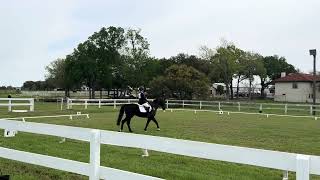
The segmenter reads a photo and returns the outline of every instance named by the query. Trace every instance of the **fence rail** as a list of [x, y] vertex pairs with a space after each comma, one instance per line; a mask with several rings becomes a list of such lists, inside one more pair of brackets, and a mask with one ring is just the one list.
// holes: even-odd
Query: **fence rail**
[[100, 130], [91, 129], [56, 125], [38, 123], [17, 121], [7, 120], [0, 120], [0, 128], [9, 130], [40, 134], [67, 138], [84, 141], [86, 142], [90, 142], [90, 162], [86, 163], [64, 159], [43, 155], [20, 151], [4, 148], [0, 148], [0, 157], [14, 160], [27, 163], [33, 164], [66, 171], [76, 173], [82, 175], [89, 176], [90, 180], [107, 179], [153, 179], [155, 180], [160, 178], [152, 177], [129, 172], [111, 168], [103, 167], [100, 166]]
[[[203, 109], [222, 110], [226, 110], [230, 111], [230, 110], [242, 112], [255, 111], [271, 111], [269, 110], [277, 111], [277, 114], [298, 114], [296, 113], [313, 115], [313, 112], [320, 112], [320, 105], [304, 104], [288, 104], [266, 103], [258, 103], [238, 102], [216, 101], [206, 101], [184, 100], [167, 100], [166, 103], [167, 108], [173, 108], [177, 107], [180, 108], [192, 108]], [[85, 110], [90, 106], [97, 106], [100, 108], [105, 105], [113, 106], [115, 109], [117, 105], [120, 105], [130, 103], [135, 103], [139, 100], [135, 99], [69, 99], [66, 101], [67, 109], [71, 109], [73, 105], [74, 106], [84, 106]], [[62, 101], [61, 107], [63, 107], [63, 101]], [[272, 111], [268, 113], [273, 113]]]
[[[34, 98], [0, 98], [0, 102], [4, 102], [3, 101], [6, 103], [0, 103], [0, 106], [4, 106], [8, 107], [8, 111], [10, 112], [12, 111], [12, 107], [19, 106], [29, 106], [29, 110], [32, 111], [34, 111]], [[22, 101], [24, 101], [24, 103], [19, 103]], [[25, 103], [26, 100], [29, 103]]]
[[126, 133], [75, 127], [46, 124], [29, 122], [25, 122], [8, 120], [0, 120], [0, 128], [39, 134], [63, 137], [90, 142], [90, 162], [86, 163], [69, 160], [43, 155], [20, 151], [4, 148], [0, 148], [0, 157], [62, 170], [88, 176], [92, 179], [139, 179], [160, 179], [157, 178], [100, 166], [100, 144], [104, 144], [127, 147], [147, 149], [162, 152], [193, 157], [237, 163], [276, 169], [286, 171], [291, 171], [296, 172], [296, 176], [297, 180], [308, 180], [310, 174], [320, 175], [320, 157], [316, 156], [290, 153], [250, 148], [216, 144], [170, 138]]
[[[67, 109], [72, 109], [72, 106], [84, 106], [85, 109], [87, 109], [89, 105], [92, 105], [97, 106], [100, 108], [104, 105], [113, 105], [115, 109], [117, 105], [120, 105], [130, 103], [137, 103], [138, 101], [138, 99], [67, 99], [66, 104], [67, 102]], [[61, 107], [63, 107], [63, 101], [62, 99], [61, 104], [62, 102]]]

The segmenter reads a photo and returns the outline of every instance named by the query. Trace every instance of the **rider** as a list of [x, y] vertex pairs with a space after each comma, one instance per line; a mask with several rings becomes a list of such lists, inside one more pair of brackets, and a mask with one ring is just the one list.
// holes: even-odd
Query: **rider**
[[151, 107], [147, 100], [145, 95], [144, 93], [144, 89], [143, 87], [139, 87], [139, 93], [138, 95], [139, 99], [138, 104], [143, 106], [146, 110], [148, 114], [151, 112]]

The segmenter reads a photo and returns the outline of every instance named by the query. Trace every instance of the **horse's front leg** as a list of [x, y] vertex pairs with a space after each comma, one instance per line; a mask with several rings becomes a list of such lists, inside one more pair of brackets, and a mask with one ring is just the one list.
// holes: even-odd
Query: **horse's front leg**
[[130, 118], [127, 122], [127, 127], [128, 125], [129, 132], [133, 132], [130, 126], [131, 119]]
[[151, 118], [148, 118], [148, 119], [145, 126], [144, 131], [147, 131], [147, 128], [151, 120]]
[[156, 124], [158, 132], [159, 130], [160, 132], [160, 128], [158, 123], [156, 119], [154, 118], [152, 118], [152, 121]]

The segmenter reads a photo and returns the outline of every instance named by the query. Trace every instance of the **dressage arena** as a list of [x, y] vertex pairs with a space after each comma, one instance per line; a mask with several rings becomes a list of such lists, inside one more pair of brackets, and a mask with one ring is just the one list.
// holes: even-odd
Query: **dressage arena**
[[[8, 107], [0, 107], [0, 119], [20, 118], [9, 120], [22, 123], [22, 116], [26, 122], [33, 122], [78, 127], [82, 130], [86, 128], [103, 130], [102, 134], [119, 136], [128, 137], [129, 139], [122, 138], [120, 144], [126, 141], [130, 142], [136, 138], [136, 134], [148, 135], [164, 137], [235, 146], [232, 156], [224, 157], [222, 152], [217, 158], [221, 157], [220, 161], [207, 159], [206, 156], [211, 156], [210, 148], [198, 155], [205, 158], [190, 157], [187, 151], [184, 156], [177, 153], [164, 153], [176, 148], [182, 148], [181, 142], [173, 143], [166, 143], [168, 149], [161, 152], [148, 150], [149, 157], [142, 157], [143, 148], [130, 148], [106, 144], [101, 141], [100, 158], [100, 166], [108, 167], [164, 179], [281, 179], [286, 178], [287, 172], [279, 167], [288, 167], [288, 179], [304, 179], [304, 174], [300, 168], [307, 170], [307, 174], [311, 174], [309, 179], [320, 179], [316, 174], [320, 174], [320, 158], [316, 155], [320, 154], [320, 120], [310, 115], [310, 107], [302, 105], [258, 104], [252, 104], [247, 106], [240, 104], [240, 111], [237, 103], [233, 106], [216, 102], [212, 103], [200, 102], [170, 102], [166, 111], [159, 110], [156, 117], [162, 130], [157, 132], [155, 124], [151, 122], [147, 132], [143, 131], [146, 120], [135, 116], [131, 122], [131, 126], [135, 134], [127, 134], [128, 130], [125, 125], [123, 133], [116, 132], [119, 128], [116, 124], [120, 104], [116, 101], [91, 103], [84, 101], [67, 108], [67, 104], [35, 102], [34, 107], [34, 112], [8, 112]], [[61, 132], [61, 136], [51, 136], [17, 131], [14, 137], [7, 137], [1, 136], [1, 147], [86, 163], [90, 163], [90, 150], [91, 146], [88, 141], [78, 140], [68, 138], [72, 132]], [[88, 179], [88, 176], [80, 175], [44, 167], [1, 158], [0, 167], [2, 174], [12, 174], [14, 179]], [[270, 150], [262, 153], [270, 154], [274, 159], [255, 155], [256, 150], [248, 149], [253, 152], [254, 161], [245, 164], [246, 159], [250, 159], [247, 154], [240, 153], [248, 150], [237, 147], [241, 147]], [[280, 158], [289, 159], [294, 157], [291, 164], [277, 162]], [[89, 119], [85, 116], [76, 116], [71, 119], [69, 115], [78, 113], [91, 115]], [[305, 161], [305, 156], [297, 156], [292, 153], [310, 155], [310, 161]], [[229, 146], [216, 146], [226, 149], [225, 153], [229, 153]], [[157, 139], [154, 145], [149, 145], [155, 147], [162, 145]], [[272, 154], [274, 151], [289, 152], [282, 154]], [[62, 136], [68, 136], [65, 142], [61, 142]], [[58, 127], [53, 134], [59, 134]], [[208, 147], [217, 147], [207, 143]], [[115, 174], [108, 174], [117, 179]], [[300, 178], [294, 171], [299, 171]], [[223, 158], [231, 160], [226, 163]], [[232, 163], [233, 159], [240, 163]], [[273, 166], [275, 163], [275, 168], [264, 168]], [[62, 170], [67, 170], [71, 167], [66, 167]], [[31, 117], [43, 116], [36, 118], [26, 118]], [[250, 163], [257, 166], [246, 165]], [[144, 142], [132, 142], [142, 144]], [[307, 167], [304, 162], [308, 162]]]

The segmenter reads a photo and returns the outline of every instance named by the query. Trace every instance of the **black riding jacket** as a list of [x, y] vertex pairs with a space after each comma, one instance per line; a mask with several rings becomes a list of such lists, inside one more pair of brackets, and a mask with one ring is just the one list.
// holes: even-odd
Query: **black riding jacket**
[[142, 105], [143, 104], [147, 102], [148, 102], [144, 93], [142, 92], [140, 92], [138, 96], [139, 98], [138, 104]]

